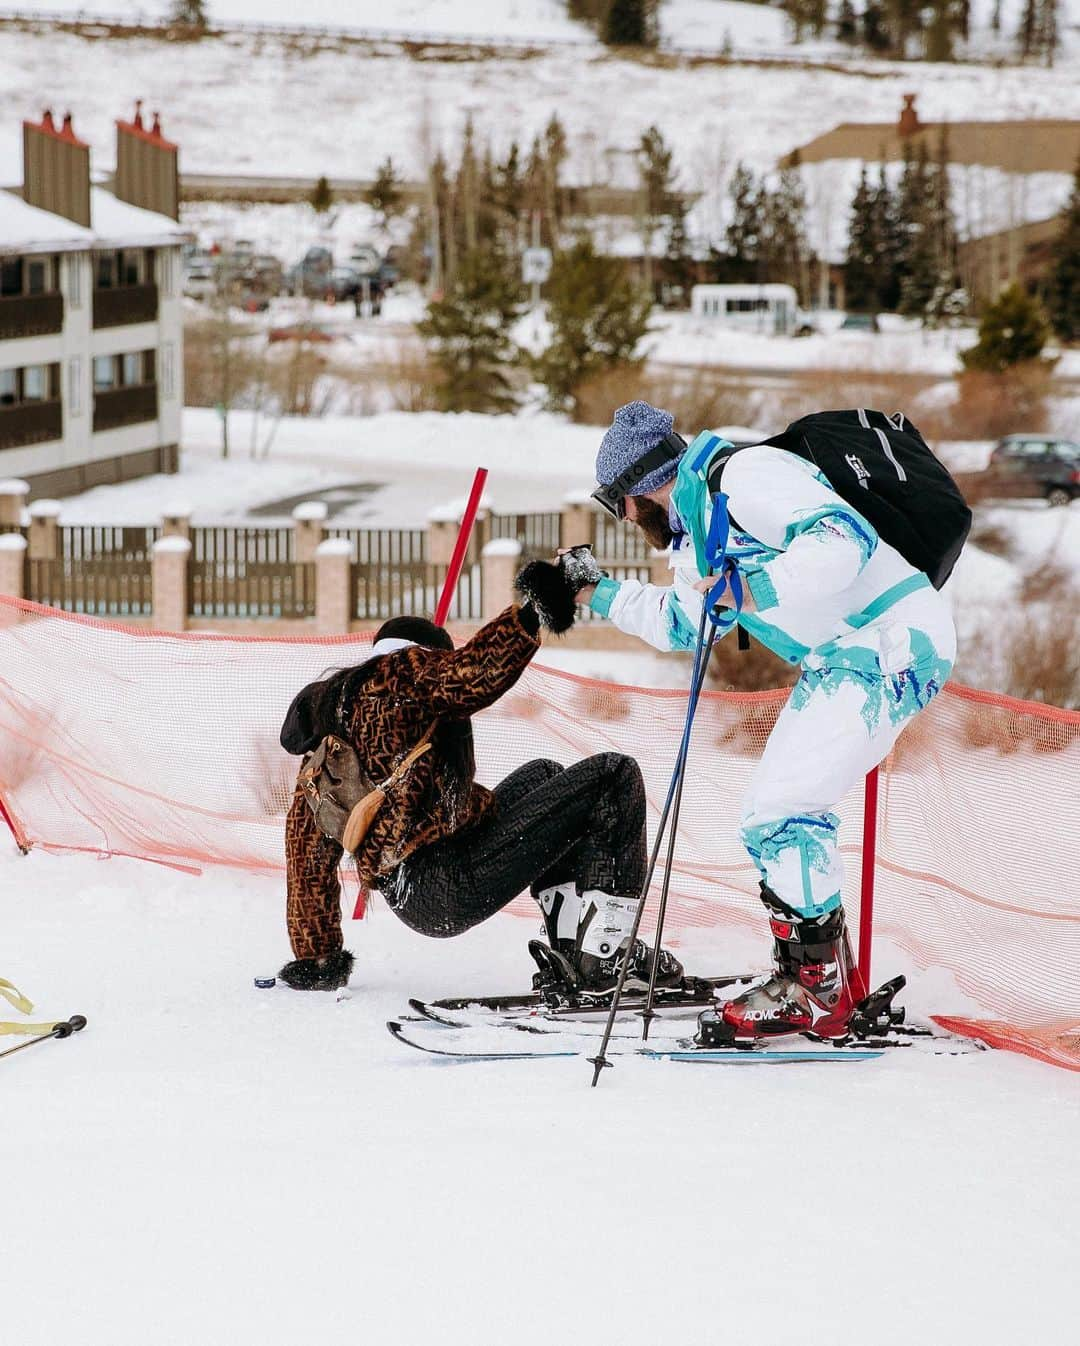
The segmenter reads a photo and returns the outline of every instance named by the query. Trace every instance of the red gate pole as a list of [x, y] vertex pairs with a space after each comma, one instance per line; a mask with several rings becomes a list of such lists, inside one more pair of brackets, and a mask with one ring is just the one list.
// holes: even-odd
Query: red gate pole
[[1, 795], [0, 797], [0, 815], [9, 828], [18, 847], [22, 854], [27, 855], [30, 849], [24, 835], [17, 826]]
[[[476, 471], [448, 569], [442, 592], [433, 618], [435, 625], [442, 626], [445, 622], [456, 588], [488, 473], [488, 469], [480, 467]], [[354, 920], [362, 919], [366, 908], [367, 893], [362, 886], [358, 893], [353, 915]]]
[[444, 624], [451, 604], [463, 563], [488, 472], [486, 468], [477, 468], [470, 494], [449, 565], [446, 578], [433, 620], [438, 627]]
[[858, 949], [858, 966], [867, 994], [870, 990], [871, 946], [873, 931], [873, 920], [879, 768], [875, 767], [866, 776], [864, 784], [864, 803], [860, 910]]

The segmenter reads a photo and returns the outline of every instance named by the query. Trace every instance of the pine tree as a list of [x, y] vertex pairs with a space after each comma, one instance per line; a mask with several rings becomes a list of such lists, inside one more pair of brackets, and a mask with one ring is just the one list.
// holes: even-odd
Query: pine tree
[[847, 252], [845, 260], [844, 281], [846, 307], [852, 312], [872, 312], [878, 308], [878, 296], [880, 253], [879, 241], [875, 236], [873, 204], [874, 196], [867, 180], [865, 165], [862, 166], [857, 187], [851, 202]]
[[333, 194], [328, 179], [324, 176], [320, 176], [314, 185], [308, 199], [309, 203], [316, 214], [325, 214], [331, 207], [333, 203]]
[[655, 46], [658, 39], [658, 28], [656, 18], [656, 0], [611, 0], [602, 29], [602, 40], [608, 45], [641, 46]]
[[761, 252], [762, 192], [758, 187], [752, 172], [740, 163], [733, 174], [729, 188], [732, 208], [731, 220], [726, 230], [727, 258], [726, 272], [732, 281], [751, 281], [756, 279]]
[[998, 299], [985, 310], [979, 328], [979, 338], [976, 345], [961, 354], [961, 359], [966, 369], [1000, 373], [1014, 365], [1032, 361], [1040, 356], [1049, 334], [1049, 328], [1040, 305], [1016, 283], [999, 294]]
[[650, 126], [641, 136], [637, 151], [637, 156], [642, 206], [642, 240], [645, 263], [645, 284], [648, 291], [653, 294], [652, 263], [652, 251], [655, 235], [663, 220], [670, 216], [674, 189], [673, 155], [656, 126]]
[[552, 327], [552, 344], [533, 362], [536, 375], [547, 388], [550, 406], [561, 410], [575, 405], [575, 390], [590, 376], [608, 368], [635, 363], [635, 349], [647, 329], [651, 297], [633, 286], [620, 259], [598, 255], [590, 236], [582, 235], [570, 249], [557, 254], [547, 286], [548, 314]]
[[561, 175], [568, 153], [568, 144], [565, 130], [557, 114], [553, 113], [545, 129], [543, 139], [543, 161], [544, 205], [550, 233], [550, 245], [556, 247], [562, 214]]
[[841, 0], [837, 13], [836, 24], [836, 36], [839, 41], [849, 45], [855, 45], [858, 40], [857, 17], [851, 0]]
[[1017, 35], [1017, 39], [1021, 56], [1026, 59], [1036, 50], [1038, 35], [1038, 22], [1039, 0], [1024, 0], [1024, 7]]
[[402, 182], [393, 164], [392, 159], [388, 156], [378, 168], [375, 179], [363, 195], [365, 200], [379, 215], [384, 228], [392, 218], [400, 212], [402, 197]]
[[781, 170], [776, 190], [766, 196], [764, 213], [767, 239], [763, 252], [761, 271], [768, 280], [792, 285], [797, 290], [802, 301], [807, 303], [806, 262], [808, 250], [805, 233], [805, 195], [798, 160]]
[[486, 247], [463, 254], [454, 279], [442, 297], [429, 303], [425, 318], [417, 324], [417, 331], [434, 345], [434, 357], [445, 378], [439, 392], [444, 411], [504, 412], [513, 409], [515, 400], [506, 371], [515, 362], [517, 353], [509, 331], [523, 310], [523, 295], [515, 264], [496, 247]]
[[892, 312], [897, 310], [900, 300], [901, 272], [903, 241], [898, 214], [898, 196], [890, 188], [883, 154], [877, 186], [873, 189], [870, 207], [874, 224], [877, 248], [877, 306], [879, 311]]
[[174, 0], [169, 15], [170, 22], [180, 26], [198, 30], [203, 33], [209, 26], [209, 16], [205, 0]]
[[1065, 212], [1062, 228], [1054, 245], [1052, 267], [1048, 279], [1046, 300], [1050, 318], [1055, 332], [1063, 341], [1074, 342], [1080, 340], [1080, 159], [1078, 159], [1071, 196]]
[[889, 50], [891, 41], [885, 18], [885, 12], [880, 0], [867, 0], [862, 15], [864, 40], [868, 48], [876, 52], [883, 52]]

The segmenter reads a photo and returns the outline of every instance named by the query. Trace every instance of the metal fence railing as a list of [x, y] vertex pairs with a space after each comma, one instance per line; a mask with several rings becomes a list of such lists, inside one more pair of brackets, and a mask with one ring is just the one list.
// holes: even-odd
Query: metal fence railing
[[640, 531], [624, 522], [619, 522], [598, 511], [594, 519], [594, 552], [598, 559], [606, 562], [617, 563], [648, 560], [649, 547]]
[[561, 515], [558, 511], [522, 514], [490, 515], [488, 521], [488, 537], [493, 540], [506, 538], [518, 540], [522, 545], [524, 559], [531, 559], [535, 557], [548, 558], [554, 555], [560, 545]]
[[108, 525], [59, 525], [56, 531], [56, 555], [26, 559], [25, 596], [31, 601], [68, 611], [105, 617], [151, 616], [152, 612], [152, 549], [159, 530], [151, 526], [123, 527]]
[[198, 617], [270, 618], [304, 618], [315, 616], [315, 565], [310, 562], [298, 562], [295, 558], [293, 530], [289, 527], [216, 527], [193, 527], [190, 534], [192, 546], [188, 568], [189, 614]]

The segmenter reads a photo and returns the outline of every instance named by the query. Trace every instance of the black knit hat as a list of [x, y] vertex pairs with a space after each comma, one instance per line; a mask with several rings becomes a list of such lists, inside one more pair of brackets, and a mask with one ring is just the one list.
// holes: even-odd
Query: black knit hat
[[388, 620], [377, 630], [375, 641], [392, 638], [409, 641], [430, 648], [448, 650], [454, 650], [453, 640], [445, 629], [424, 618], [412, 616], [399, 616]]

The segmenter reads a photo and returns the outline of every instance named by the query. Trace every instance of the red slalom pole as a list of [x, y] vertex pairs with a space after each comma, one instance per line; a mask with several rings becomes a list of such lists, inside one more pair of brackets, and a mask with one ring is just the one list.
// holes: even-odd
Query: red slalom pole
[[858, 967], [867, 994], [870, 989], [871, 957], [871, 946], [873, 931], [873, 920], [879, 768], [875, 767], [865, 777], [860, 909], [858, 951]]
[[[436, 626], [444, 625], [462, 568], [488, 472], [486, 468], [480, 467], [476, 471], [441, 595], [433, 619]], [[360, 888], [353, 912], [353, 920], [362, 919], [366, 908], [367, 894], [365, 888]]]
[[17, 826], [1, 795], [0, 797], [0, 816], [9, 828], [20, 851], [24, 855], [28, 854], [30, 848], [24, 835]]
[[476, 470], [471, 490], [450, 562], [446, 578], [433, 620], [438, 627], [444, 624], [455, 592], [488, 472], [485, 467]]

